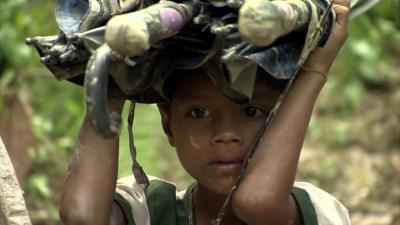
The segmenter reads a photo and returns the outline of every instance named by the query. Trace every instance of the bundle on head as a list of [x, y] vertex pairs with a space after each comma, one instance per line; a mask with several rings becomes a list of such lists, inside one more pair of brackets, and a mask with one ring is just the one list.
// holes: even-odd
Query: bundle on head
[[[177, 70], [190, 70], [204, 66], [212, 71], [212, 79], [225, 95], [239, 102], [249, 102], [258, 66], [268, 74], [279, 79], [291, 79], [315, 46], [322, 46], [329, 35], [334, 16], [329, 0], [247, 0], [188, 0], [177, 2], [170, 1], [134, 0], [57, 0], [56, 9], [56, 19], [61, 32], [56, 36], [28, 38], [27, 43], [35, 46], [41, 56], [41, 60], [59, 80], [68, 80], [85, 86], [86, 100], [92, 123], [96, 130], [105, 137], [112, 137], [118, 134], [120, 117], [107, 111], [107, 95], [112, 88], [118, 88], [124, 93], [126, 98], [137, 102], [151, 103], [169, 100], [164, 84], [169, 74]], [[358, 15], [379, 0], [358, 0], [351, 3], [359, 9], [354, 11]]]

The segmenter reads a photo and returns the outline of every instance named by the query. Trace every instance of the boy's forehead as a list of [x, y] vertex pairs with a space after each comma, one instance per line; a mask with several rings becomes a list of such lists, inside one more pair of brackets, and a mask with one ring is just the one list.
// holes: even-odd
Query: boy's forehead
[[185, 74], [181, 74], [175, 81], [177, 82], [176, 86], [176, 94], [184, 94], [197, 95], [201, 93], [206, 93], [210, 91], [210, 90], [217, 89], [215, 85], [209, 77], [204, 71], [200, 70], [194, 70], [196, 71], [191, 71]]
[[[205, 71], [200, 69], [188, 72], [178, 75], [177, 79], [175, 79], [176, 84], [175, 97], [199, 97], [213, 93], [222, 93]], [[257, 74], [256, 80], [254, 83], [253, 95], [252, 99], [264, 98], [270, 96], [271, 94], [275, 95], [280, 93], [280, 90], [272, 85], [265, 77], [265, 74]]]

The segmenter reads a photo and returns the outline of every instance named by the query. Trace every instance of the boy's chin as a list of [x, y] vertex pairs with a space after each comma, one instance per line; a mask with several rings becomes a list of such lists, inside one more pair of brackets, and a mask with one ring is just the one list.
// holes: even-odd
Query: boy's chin
[[230, 180], [221, 180], [215, 181], [211, 183], [204, 185], [208, 189], [216, 194], [226, 196], [231, 190], [234, 184], [234, 179]]

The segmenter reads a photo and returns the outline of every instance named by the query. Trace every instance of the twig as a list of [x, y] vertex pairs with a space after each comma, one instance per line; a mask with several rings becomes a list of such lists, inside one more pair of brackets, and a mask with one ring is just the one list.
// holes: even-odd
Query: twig
[[31, 225], [31, 223], [27, 209], [25, 203], [23, 196], [23, 192], [20, 187], [13, 167], [10, 158], [0, 136], [0, 225]]

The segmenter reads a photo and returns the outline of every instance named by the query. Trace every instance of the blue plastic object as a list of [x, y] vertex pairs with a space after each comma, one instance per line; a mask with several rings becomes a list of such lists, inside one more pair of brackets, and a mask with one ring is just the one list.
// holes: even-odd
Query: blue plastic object
[[57, 0], [56, 6], [55, 13], [56, 20], [59, 27], [64, 33], [68, 35], [79, 32], [80, 26], [84, 20], [88, 13], [89, 7], [89, 0]]

